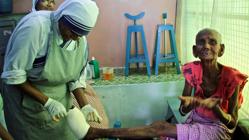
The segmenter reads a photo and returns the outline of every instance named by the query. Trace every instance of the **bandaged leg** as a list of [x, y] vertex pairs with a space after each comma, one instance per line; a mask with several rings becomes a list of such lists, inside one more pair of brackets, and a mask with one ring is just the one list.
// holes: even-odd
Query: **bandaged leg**
[[73, 133], [77, 138], [78, 139], [83, 139], [86, 135], [90, 127], [88, 123], [86, 121], [84, 116], [80, 110], [78, 108], [74, 107], [74, 108], [69, 110], [68, 113], [67, 118], [67, 122], [70, 128]]

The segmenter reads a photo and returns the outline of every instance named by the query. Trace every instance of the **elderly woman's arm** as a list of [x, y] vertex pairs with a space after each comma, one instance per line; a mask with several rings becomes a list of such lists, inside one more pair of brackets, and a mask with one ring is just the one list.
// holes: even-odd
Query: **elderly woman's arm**
[[[181, 104], [179, 110], [180, 114], [184, 116], [185, 115], [189, 112], [194, 108], [193, 105], [194, 104], [188, 103], [192, 105], [187, 106], [189, 107], [184, 106], [185, 102], [183, 101], [181, 101]], [[182, 95], [183, 97], [186, 96], [184, 97], [188, 96], [186, 97], [191, 97], [192, 89], [193, 89], [191, 85], [189, 84], [187, 80], [185, 80], [185, 83]]]
[[228, 128], [232, 128], [236, 127], [238, 118], [238, 108], [239, 110], [238, 103], [238, 98], [240, 86], [237, 86], [234, 92], [234, 93], [229, 100], [229, 105], [228, 109], [229, 107], [228, 113], [224, 112], [218, 104], [215, 108], [214, 106], [214, 110], [218, 117], [220, 118], [221, 122], [223, 122]]
[[14, 140], [12, 137], [4, 127], [0, 124], [0, 138], [2, 138], [4, 140]]

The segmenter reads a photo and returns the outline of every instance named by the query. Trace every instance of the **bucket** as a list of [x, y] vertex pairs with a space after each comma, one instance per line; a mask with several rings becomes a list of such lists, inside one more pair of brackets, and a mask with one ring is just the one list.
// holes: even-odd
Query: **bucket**
[[1, 15], [3, 13], [12, 13], [12, 0], [0, 0], [0, 11]]

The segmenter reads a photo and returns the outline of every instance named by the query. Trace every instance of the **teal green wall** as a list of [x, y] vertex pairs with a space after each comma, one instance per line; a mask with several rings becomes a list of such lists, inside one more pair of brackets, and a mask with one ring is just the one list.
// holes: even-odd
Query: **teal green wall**
[[170, 97], [174, 97], [182, 94], [184, 82], [182, 79], [182, 81], [178, 81], [157, 83], [135, 84], [120, 85], [108, 86], [102, 86], [94, 87], [104, 106], [110, 122], [111, 128], [115, 120], [121, 120], [122, 124], [122, 127], [128, 127], [144, 125], [149, 124], [154, 121], [159, 120], [163, 120], [170, 114], [167, 114], [168, 110], [167, 101]]

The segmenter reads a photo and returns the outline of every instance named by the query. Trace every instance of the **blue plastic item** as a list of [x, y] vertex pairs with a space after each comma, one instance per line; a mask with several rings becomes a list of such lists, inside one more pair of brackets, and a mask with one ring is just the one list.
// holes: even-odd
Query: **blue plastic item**
[[140, 14], [134, 16], [127, 13], [124, 14], [128, 19], [133, 20], [135, 25], [136, 25], [136, 20], [143, 18], [145, 14], [145, 12], [141, 12]]
[[[176, 64], [177, 74], [180, 74], [180, 67], [179, 63], [177, 50], [176, 46], [176, 42], [174, 29], [173, 25], [167, 24], [161, 24], [157, 26], [156, 43], [154, 54], [155, 60], [155, 75], [158, 75], [158, 68], [160, 63], [174, 63]], [[161, 38], [161, 34], [163, 31], [167, 31], [169, 32], [170, 42], [171, 53], [169, 54], [161, 54], [160, 50], [161, 44], [160, 46]]]
[[12, 13], [12, 0], [0, 0], [0, 13]]
[[[126, 54], [125, 71], [125, 76], [128, 76], [130, 63], [135, 63], [137, 64], [137, 68], [139, 68], [139, 63], [145, 63], [146, 65], [148, 77], [149, 76], [151, 75], [150, 67], [150, 63], [147, 48], [145, 35], [143, 25], [138, 25], [136, 22], [136, 20], [141, 19], [144, 15], [146, 13], [142, 12], [140, 14], [133, 16], [127, 13], [124, 14], [128, 19], [133, 20], [134, 24], [133, 25], [129, 25], [127, 29], [126, 46]], [[138, 37], [138, 33], [142, 34], [141, 35], [142, 44], [143, 52], [142, 54], [138, 54], [138, 41], [139, 43]], [[131, 43], [133, 33], [134, 33], [135, 49], [135, 54], [131, 54], [131, 47], [132, 41]]]
[[[121, 128], [122, 124], [121, 126], [121, 121], [117, 120], [114, 122], [113, 128]], [[118, 138], [110, 138], [112, 139], [108, 139], [111, 140], [118, 140]]]
[[113, 126], [113, 128], [121, 128], [121, 121], [117, 120], [116, 120]]
[[165, 19], [167, 19], [167, 13], [166, 12], [162, 14], [162, 18]]

